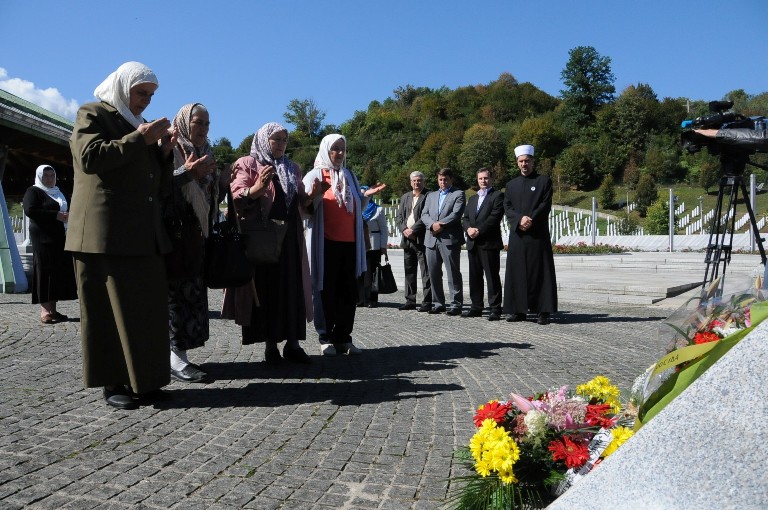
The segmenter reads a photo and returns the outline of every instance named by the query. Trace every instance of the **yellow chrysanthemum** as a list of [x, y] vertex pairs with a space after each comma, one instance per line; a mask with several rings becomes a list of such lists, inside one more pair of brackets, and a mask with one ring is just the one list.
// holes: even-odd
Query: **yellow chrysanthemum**
[[619, 400], [620, 392], [617, 386], [612, 385], [607, 377], [603, 376], [597, 376], [585, 384], [577, 385], [576, 393], [590, 399], [595, 398], [611, 406], [611, 411], [615, 414], [621, 412], [621, 405]]
[[511, 470], [507, 471], [499, 471], [498, 475], [502, 482], [506, 484], [515, 483], [518, 481]]
[[635, 433], [628, 427], [619, 426], [612, 429], [611, 428], [612, 440], [608, 447], [604, 451], [601, 456], [606, 458], [613, 453]]
[[520, 454], [517, 444], [506, 430], [498, 426], [493, 419], [486, 419], [470, 441], [470, 450], [475, 461], [475, 468], [478, 474], [485, 477], [495, 471], [501, 476], [504, 483], [512, 483], [504, 480], [515, 481], [512, 472], [512, 468], [519, 458]]

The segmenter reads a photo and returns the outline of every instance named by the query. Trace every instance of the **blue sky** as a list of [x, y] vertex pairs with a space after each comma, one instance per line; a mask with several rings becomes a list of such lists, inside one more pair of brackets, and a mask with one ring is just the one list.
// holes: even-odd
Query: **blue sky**
[[374, 100], [385, 100], [397, 86], [456, 87], [491, 82], [505, 71], [557, 97], [562, 86], [560, 75], [571, 48], [581, 45], [594, 46], [601, 55], [611, 57], [617, 91], [639, 82], [650, 84], [658, 96], [711, 100], [739, 87], [752, 95], [768, 91], [768, 1], [760, 0], [639, 0], [458, 1], [450, 0], [326, 1], [317, 0], [271, 1], [133, 0], [126, 2], [78, 0], [0, 0], [0, 87], [72, 119], [77, 106], [93, 100], [93, 89], [124, 61], [137, 60], [151, 66], [161, 85], [145, 114], [146, 118], [173, 117], [183, 103], [204, 102], [211, 113], [211, 139], [227, 137], [235, 145], [267, 121], [281, 122], [289, 100], [311, 98], [326, 112], [325, 123], [340, 124]]

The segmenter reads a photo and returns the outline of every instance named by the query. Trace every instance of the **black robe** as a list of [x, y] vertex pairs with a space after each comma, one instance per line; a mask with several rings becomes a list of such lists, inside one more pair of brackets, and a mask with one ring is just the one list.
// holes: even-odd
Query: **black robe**
[[[534, 173], [526, 177], [521, 175], [513, 179], [507, 184], [504, 201], [505, 213], [510, 226], [504, 288], [504, 301], [503, 309], [506, 314], [534, 312], [538, 313], [542, 312], [551, 313], [557, 311], [557, 295], [555, 269], [548, 222], [548, 218], [552, 201], [552, 183], [549, 177]], [[526, 232], [519, 230], [520, 219], [525, 215], [533, 219], [533, 226]]]

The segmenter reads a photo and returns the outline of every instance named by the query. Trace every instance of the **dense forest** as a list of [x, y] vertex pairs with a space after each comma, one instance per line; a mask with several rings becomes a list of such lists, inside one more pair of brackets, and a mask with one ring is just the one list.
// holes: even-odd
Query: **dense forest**
[[[683, 183], [708, 189], [717, 183], [719, 160], [705, 151], [689, 154], [680, 147], [680, 121], [708, 114], [708, 101], [722, 99], [734, 101], [734, 110], [747, 116], [768, 114], [768, 91], [753, 96], [742, 90], [731, 91], [722, 98], [658, 98], [650, 84], [637, 83], [616, 94], [610, 57], [600, 55], [593, 47], [583, 46], [572, 49], [561, 73], [563, 87], [558, 98], [551, 96], [530, 83], [520, 83], [507, 72], [491, 83], [450, 89], [444, 87], [436, 89], [406, 85], [397, 88], [389, 99], [371, 101], [366, 111], [358, 111], [340, 126], [323, 125], [325, 114], [311, 99], [294, 99], [287, 107], [284, 120], [296, 128], [290, 135], [288, 154], [306, 170], [312, 167], [320, 138], [329, 133], [340, 132], [348, 138], [348, 164], [366, 185], [380, 181], [389, 184], [384, 199], [404, 193], [408, 188], [408, 174], [416, 169], [424, 173], [431, 184], [439, 168], [450, 167], [460, 173], [459, 185], [468, 189], [474, 182], [476, 169], [491, 166], [497, 183], [504, 183], [517, 172], [512, 148], [526, 142], [536, 146], [538, 170], [551, 176], [558, 190], [592, 190], [620, 183], [637, 193], [656, 184]], [[214, 147], [220, 165], [226, 165], [249, 152], [253, 134], [248, 134], [236, 148], [226, 139], [215, 140]], [[765, 163], [766, 155], [758, 155], [753, 159]]]

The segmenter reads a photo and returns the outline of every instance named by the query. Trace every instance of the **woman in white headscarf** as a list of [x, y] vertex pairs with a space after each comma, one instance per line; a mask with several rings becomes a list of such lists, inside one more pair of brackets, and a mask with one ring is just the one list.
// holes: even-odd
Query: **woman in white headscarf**
[[169, 193], [173, 170], [172, 150], [176, 143], [176, 132], [166, 117], [148, 122], [141, 116], [159, 85], [151, 69], [137, 62], [129, 62], [122, 65], [97, 87], [94, 94], [99, 101], [83, 105], [79, 110], [70, 142], [75, 172], [73, 196], [65, 249], [73, 253], [80, 302], [84, 381], [86, 387], [104, 387], [103, 395], [108, 405], [122, 409], [135, 409], [138, 405], [169, 397], [159, 389], [170, 381], [168, 327], [167, 283], [163, 254], [170, 252], [170, 244], [161, 215], [161, 201]]
[[33, 253], [33, 263], [31, 287], [33, 304], [41, 304], [40, 319], [43, 324], [51, 324], [65, 321], [69, 318], [56, 310], [57, 301], [77, 299], [72, 258], [64, 252], [65, 232], [68, 215], [68, 200], [56, 185], [56, 171], [49, 165], [41, 165], [36, 168], [35, 184], [26, 190], [23, 200], [24, 214], [30, 219], [29, 232]]
[[[238, 217], [242, 228], [247, 231], [250, 222], [260, 220], [262, 214], [272, 220], [287, 222], [287, 231], [283, 241], [279, 262], [255, 267], [254, 285], [249, 284], [239, 288], [226, 290], [222, 317], [235, 319], [242, 327], [242, 341], [244, 345], [265, 342], [265, 361], [270, 364], [278, 364], [285, 360], [298, 363], [311, 363], [310, 359], [298, 342], [306, 339], [306, 322], [312, 320], [311, 287], [300, 211], [311, 202], [311, 198], [322, 193], [319, 182], [306, 193], [301, 182], [301, 169], [285, 155], [288, 141], [288, 130], [278, 123], [268, 123], [261, 127], [254, 136], [250, 155], [239, 159], [234, 164], [231, 188]], [[286, 341], [281, 357], [277, 344]], [[258, 304], [254, 298], [254, 291], [258, 299]]]
[[361, 210], [367, 205], [368, 198], [387, 186], [379, 183], [363, 192], [355, 175], [345, 167], [346, 153], [346, 138], [338, 133], [323, 137], [313, 168], [303, 179], [305, 189], [314, 186], [316, 181], [323, 183], [324, 193], [313, 200], [312, 213], [307, 225], [308, 253], [309, 252], [315, 316], [315, 327], [319, 336], [321, 353], [325, 356], [333, 356], [339, 354], [360, 354], [362, 350], [353, 344], [351, 334], [353, 329], [357, 299], [357, 280], [366, 270], [366, 251]]
[[169, 332], [171, 349], [170, 360], [170, 374], [173, 379], [183, 382], [204, 382], [208, 374], [199, 366], [189, 361], [186, 351], [203, 346], [209, 336], [207, 288], [203, 279], [203, 265], [205, 243], [213, 224], [218, 218], [218, 206], [229, 182], [229, 172], [222, 172], [225, 182], [220, 182], [212, 149], [207, 137], [210, 124], [210, 116], [205, 106], [200, 103], [192, 103], [183, 106], [174, 118], [173, 125], [178, 131], [177, 144], [174, 150], [174, 174], [172, 192], [164, 205], [164, 214], [174, 245], [172, 254], [165, 259], [169, 283]]

